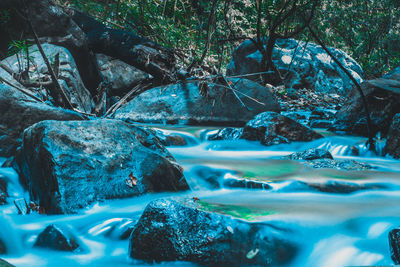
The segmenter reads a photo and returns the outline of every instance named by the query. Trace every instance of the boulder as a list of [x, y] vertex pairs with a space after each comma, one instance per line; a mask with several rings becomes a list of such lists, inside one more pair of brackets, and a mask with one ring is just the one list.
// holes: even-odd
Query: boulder
[[389, 242], [391, 257], [394, 263], [396, 264], [400, 264], [400, 229], [398, 228], [394, 229], [392, 229], [389, 233]]
[[203, 210], [200, 206], [192, 203], [165, 199], [160, 199], [148, 204], [130, 238], [129, 254], [131, 258], [141, 259], [152, 262], [169, 261], [187, 261], [210, 266], [276, 266], [288, 264], [294, 257], [297, 251], [297, 246], [287, 240], [289, 231], [263, 223], [251, 223], [224, 215]]
[[29, 190], [32, 200], [36, 201], [47, 214], [73, 213], [98, 201], [107, 199], [124, 198], [135, 196], [148, 192], [187, 190], [188, 186], [182, 173], [182, 169], [175, 162], [173, 158], [154, 135], [143, 129], [120, 121], [97, 119], [99, 120], [66, 122], [54, 121], [43, 121], [32, 126], [25, 131], [22, 145], [16, 156], [16, 160], [22, 182]]
[[[393, 117], [396, 113], [400, 113], [400, 78], [396, 71], [393, 71], [392, 73], [379, 79], [369, 80], [362, 83], [361, 86], [366, 98], [370, 112], [371, 119], [373, 124], [372, 134], [376, 135], [379, 131], [382, 137], [386, 135], [390, 126]], [[345, 132], [349, 134], [368, 136], [366, 117], [362, 100], [357, 89], [353, 88], [349, 94], [348, 98], [341, 108], [335, 115], [335, 120], [333, 125], [329, 130]]]
[[[80, 111], [89, 113], [92, 111], [93, 103], [91, 96], [82, 81], [73, 57], [67, 49], [59, 46], [48, 44], [43, 44], [42, 47], [50, 62], [55, 62], [55, 58], [58, 53], [59, 57], [59, 64], [58, 81], [60, 85], [64, 90], [72, 105]], [[47, 67], [36, 45], [29, 47], [30, 68], [29, 75], [30, 81], [51, 81]], [[7, 66], [15, 73], [21, 73], [26, 67], [26, 56], [25, 52], [21, 52], [5, 59], [1, 63]], [[4, 70], [0, 69], [0, 76], [4, 77], [6, 75]]]
[[83, 119], [81, 115], [75, 112], [54, 107], [48, 105], [37, 101], [9, 86], [0, 83], [0, 157], [9, 157], [13, 155], [16, 149], [21, 143], [21, 135], [24, 130], [35, 123], [45, 120], [61, 120], [65, 121], [70, 120], [79, 120]]
[[[308, 88], [313, 89], [317, 92], [347, 94], [351, 89], [352, 83], [348, 77], [320, 46], [310, 42], [298, 41], [294, 39], [277, 39], [272, 58], [275, 65], [280, 71], [285, 80], [287, 87], [291, 87], [296, 89], [303, 88]], [[262, 55], [251, 40], [247, 40], [233, 51], [233, 57], [227, 68], [227, 75], [242, 75], [262, 72], [261, 65]], [[330, 50], [337, 59], [342, 63], [358, 82], [362, 82], [363, 71], [359, 64], [344, 52], [338, 49], [330, 48]], [[260, 75], [247, 76], [253, 80], [260, 81]], [[263, 38], [264, 45], [265, 47], [269, 38]], [[277, 80], [272, 78], [271, 80]]]
[[385, 148], [385, 154], [389, 154], [395, 158], [400, 158], [400, 113], [394, 116], [393, 120], [388, 133]]
[[[95, 93], [97, 87], [101, 80], [97, 68], [95, 60], [88, 48], [88, 43], [85, 34], [79, 26], [72, 20], [70, 15], [65, 12], [66, 8], [65, 9], [53, 1], [49, 0], [31, 0], [26, 2], [32, 24], [42, 43], [49, 43], [61, 46], [67, 48], [71, 53], [76, 62], [83, 81], [90, 92]], [[20, 0], [2, 0], [0, 3], [0, 10], [9, 10], [7, 22], [0, 27], [0, 36], [2, 36], [0, 43], [0, 51], [6, 55], [10, 42], [14, 40], [21, 40], [21, 33], [25, 32], [25, 39], [33, 39], [25, 17], [21, 15], [21, 8], [25, 4]]]
[[74, 251], [80, 248], [79, 242], [75, 236], [66, 228], [55, 225], [49, 225], [39, 234], [35, 242], [34, 246], [37, 247], [47, 248], [55, 250], [64, 251]]
[[251, 81], [243, 79], [231, 80], [234, 91], [226, 86], [203, 82], [187, 82], [154, 88], [147, 91], [141, 94], [116, 111], [115, 118], [141, 122], [183, 124], [220, 125], [236, 125], [241, 126], [258, 113], [266, 111], [279, 111], [280, 107], [271, 92], [264, 87]]
[[216, 131], [212, 131], [207, 133], [205, 137], [207, 141], [208, 140], [210, 141], [225, 140], [235, 140], [240, 138], [243, 132], [243, 128], [235, 128], [229, 127], [227, 128], [223, 128]]
[[241, 138], [243, 139], [260, 141], [264, 145], [274, 145], [282, 143], [289, 143], [293, 141], [311, 141], [316, 139], [323, 138], [323, 136], [309, 128], [289, 118], [274, 112], [264, 112], [256, 116], [245, 125]]
[[103, 54], [96, 54], [96, 58], [99, 69], [105, 80], [107, 82], [111, 85], [108, 90], [108, 95], [115, 96], [123, 96], [131, 90], [135, 86], [141, 82], [145, 81], [151, 78], [152, 76], [118, 59], [113, 58]]
[[294, 153], [286, 157], [291, 160], [306, 160], [325, 159], [333, 159], [333, 158], [330, 152], [326, 150], [322, 149], [315, 148], [311, 148], [301, 152]]

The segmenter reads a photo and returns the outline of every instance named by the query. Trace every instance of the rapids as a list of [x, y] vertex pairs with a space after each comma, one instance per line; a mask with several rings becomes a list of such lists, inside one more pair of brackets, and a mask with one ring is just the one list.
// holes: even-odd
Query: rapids
[[[12, 168], [0, 168], [0, 175], [8, 179], [8, 204], [0, 207], [0, 239], [5, 241], [7, 252], [2, 258], [17, 266], [56, 266], [60, 263], [64, 266], [149, 266], [145, 262], [128, 259], [128, 241], [118, 239], [118, 230], [129, 224], [133, 225], [139, 219], [144, 208], [152, 200], [164, 197], [195, 197], [213, 204], [220, 212], [250, 221], [267, 222], [290, 229], [293, 240], [301, 245], [299, 254], [290, 265], [300, 266], [392, 265], [388, 241], [388, 233], [391, 229], [400, 225], [400, 161], [381, 155], [384, 142], [378, 143], [376, 154], [369, 151], [364, 146], [365, 138], [345, 136], [337, 136], [325, 133], [326, 138], [306, 143], [294, 143], [265, 147], [256, 142], [242, 140], [230, 141], [204, 141], [206, 131], [214, 130], [195, 127], [156, 127], [168, 133], [179, 133], [190, 141], [186, 147], [168, 147], [169, 150], [183, 167], [185, 175], [192, 190], [188, 192], [176, 193], [149, 194], [129, 199], [104, 201], [73, 215], [54, 215], [48, 216], [36, 214], [18, 215], [12, 200], [20, 198], [30, 198], [18, 181], [18, 176]], [[307, 167], [296, 161], [283, 160], [283, 156], [315, 147], [328, 149], [336, 160], [349, 159], [369, 164], [374, 169], [359, 171], [345, 171], [329, 169], [314, 169]], [[58, 252], [32, 247], [36, 237], [51, 222], [69, 227], [81, 242], [81, 252]], [[204, 175], [211, 171], [216, 171], [224, 177], [240, 177], [265, 181], [271, 185], [272, 190], [226, 189], [209, 190], [204, 183]], [[326, 193], [299, 188], [298, 181], [315, 182], [340, 181], [354, 183], [379, 185], [375, 188], [357, 191], [349, 194]], [[194, 264], [182, 262], [168, 262], [155, 265], [180, 266], [195, 266]]]

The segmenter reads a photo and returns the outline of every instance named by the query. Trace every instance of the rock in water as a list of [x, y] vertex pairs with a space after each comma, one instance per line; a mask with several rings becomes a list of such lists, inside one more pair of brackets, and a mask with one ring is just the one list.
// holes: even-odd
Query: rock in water
[[[272, 58], [275, 65], [280, 71], [283, 76], [288, 86], [296, 89], [301, 88], [313, 88], [315, 91], [327, 93], [337, 93], [345, 95], [351, 90], [352, 83], [347, 76], [322, 48], [321, 46], [312, 43], [290, 39], [278, 39], [274, 48]], [[233, 51], [233, 58], [227, 68], [227, 75], [240, 75], [263, 72], [261, 65], [262, 55], [251, 40], [247, 40]], [[330, 50], [355, 78], [358, 82], [362, 82], [362, 77], [363, 71], [359, 64], [340, 49], [330, 48]], [[260, 80], [260, 75], [248, 76], [252, 80]], [[269, 38], [263, 38], [265, 47]]]
[[[362, 83], [361, 86], [367, 100], [371, 118], [373, 125], [372, 134], [374, 135], [381, 131], [381, 136], [385, 136], [387, 133], [393, 118], [396, 113], [400, 113], [400, 68], [398, 68], [387, 75], [381, 78], [373, 80], [369, 80]], [[345, 133], [368, 136], [368, 131], [363, 102], [357, 89], [353, 88], [343, 106], [335, 115], [335, 120], [333, 125], [329, 130], [347, 132]]]
[[74, 121], [70, 122], [44, 121], [34, 125], [25, 131], [23, 143], [16, 157], [16, 161], [20, 170], [21, 179], [31, 194], [31, 199], [36, 201], [48, 213], [75, 213], [79, 209], [101, 200], [130, 197], [153, 191], [170, 191], [187, 190], [188, 186], [180, 168], [175, 162], [173, 158], [156, 137], [144, 129], [116, 120], [98, 120], [89, 121]]
[[395, 158], [400, 158], [400, 113], [394, 116], [392, 123], [389, 130], [385, 147], [385, 153], [387, 153]]
[[[147, 91], [141, 94], [132, 100], [123, 107], [116, 111], [115, 118], [122, 119], [128, 119], [134, 121], [160, 123], [169, 123], [174, 124], [179, 123], [190, 124], [213, 125], [222, 125], [220, 124], [242, 126], [250, 119], [257, 114], [266, 111], [280, 111], [279, 105], [272, 93], [262, 86], [249, 80], [241, 79], [232, 79], [231, 85], [235, 91], [233, 91], [227, 86], [217, 85], [209, 83], [188, 82], [154, 88]], [[249, 98], [247, 96], [257, 100], [256, 101]]]
[[391, 255], [391, 257], [395, 264], [400, 264], [400, 229], [394, 229], [390, 231], [389, 236], [389, 243]]
[[259, 114], [247, 123], [243, 130], [241, 138], [249, 140], [255, 140], [260, 141], [264, 145], [274, 145], [282, 143], [288, 143], [294, 141], [311, 141], [317, 139], [324, 137], [323, 136], [309, 128], [289, 118], [274, 112], [266, 112]]
[[311, 148], [301, 152], [294, 153], [286, 157], [291, 160], [306, 160], [325, 159], [333, 159], [333, 158], [330, 152], [326, 150], [322, 149], [315, 148]]
[[162, 199], [151, 202], [146, 208], [130, 238], [129, 257], [151, 261], [188, 261], [211, 266], [277, 266], [289, 263], [296, 253], [297, 247], [284, 239], [285, 231], [267, 224], [259, 223], [251, 223], [226, 216], [204, 211], [173, 200]]
[[40, 247], [63, 251], [73, 251], [79, 248], [79, 242], [76, 237], [73, 236], [68, 229], [64, 229], [59, 226], [53, 225], [49, 225], [39, 234], [34, 245], [36, 247]]
[[14, 155], [16, 148], [21, 144], [21, 135], [24, 130], [35, 123], [45, 120], [79, 120], [83, 119], [81, 115], [75, 112], [58, 108], [52, 107], [44, 103], [41, 103], [31, 98], [11, 87], [7, 85], [0, 84], [0, 157], [8, 157]]

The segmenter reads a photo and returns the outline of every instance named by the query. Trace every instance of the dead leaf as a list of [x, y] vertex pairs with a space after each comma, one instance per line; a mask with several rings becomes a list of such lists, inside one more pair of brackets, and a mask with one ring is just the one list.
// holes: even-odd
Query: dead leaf
[[129, 175], [129, 179], [126, 179], [125, 181], [126, 185], [130, 187], [130, 188], [134, 188], [137, 184], [138, 179], [134, 176], [132, 172]]

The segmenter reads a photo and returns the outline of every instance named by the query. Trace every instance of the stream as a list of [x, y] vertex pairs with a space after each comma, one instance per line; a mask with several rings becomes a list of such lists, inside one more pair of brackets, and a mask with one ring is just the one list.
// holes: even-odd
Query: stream
[[[189, 145], [182, 147], [169, 147], [168, 149], [183, 167], [185, 176], [192, 190], [188, 192], [176, 193], [149, 194], [129, 199], [104, 201], [73, 215], [52, 215], [48, 216], [36, 214], [18, 215], [12, 200], [29, 197], [19, 184], [17, 175], [12, 168], [0, 168], [0, 175], [8, 178], [8, 204], [0, 207], [0, 239], [4, 240], [8, 253], [0, 257], [17, 266], [55, 266], [61, 263], [65, 266], [150, 266], [142, 261], [133, 260], [128, 257], [128, 240], [119, 239], [119, 233], [128, 226], [133, 226], [140, 217], [146, 205], [152, 200], [165, 197], [190, 198], [194, 197], [211, 204], [219, 212], [252, 222], [268, 222], [290, 229], [294, 243], [301, 244], [299, 252], [290, 266], [315, 266], [392, 265], [388, 240], [388, 234], [391, 229], [400, 225], [400, 214], [398, 210], [400, 203], [400, 161], [381, 156], [384, 143], [378, 143], [378, 154], [368, 151], [364, 146], [365, 138], [335, 135], [320, 131], [327, 137], [313, 142], [284, 144], [267, 147], [257, 142], [243, 140], [225, 141], [205, 141], [206, 132], [214, 130], [197, 127], [167, 127], [155, 126], [166, 133], [177, 133], [185, 137]], [[301, 162], [281, 159], [289, 154], [317, 147], [329, 150], [336, 160], [353, 160], [371, 165], [374, 169], [359, 171], [352, 170], [316, 169], [304, 166]], [[53, 223], [66, 226], [71, 229], [81, 242], [81, 252], [58, 252], [33, 247], [36, 237], [47, 225]], [[223, 188], [212, 189], [206, 181], [210, 174], [226, 179], [232, 177], [261, 181], [269, 184], [272, 189], [266, 190], [239, 188]], [[304, 182], [322, 184], [340, 182], [360, 185], [363, 189], [348, 193], [323, 192], [304, 186]], [[171, 266], [196, 266], [195, 264], [183, 262], [168, 262], [156, 264]], [[358, 156], [353, 156], [355, 148], [358, 152]]]

